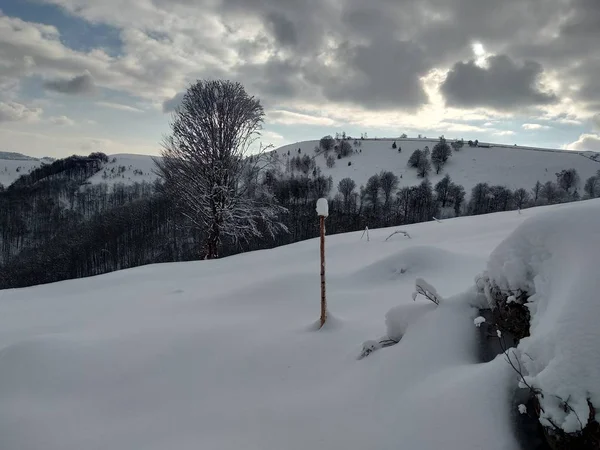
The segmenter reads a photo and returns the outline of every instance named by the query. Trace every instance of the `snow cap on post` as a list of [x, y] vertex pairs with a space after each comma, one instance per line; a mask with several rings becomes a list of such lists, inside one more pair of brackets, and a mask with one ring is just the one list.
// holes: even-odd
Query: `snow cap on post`
[[327, 217], [328, 215], [328, 202], [326, 198], [319, 198], [317, 202], [316, 207], [316, 211], [319, 217], [320, 216]]

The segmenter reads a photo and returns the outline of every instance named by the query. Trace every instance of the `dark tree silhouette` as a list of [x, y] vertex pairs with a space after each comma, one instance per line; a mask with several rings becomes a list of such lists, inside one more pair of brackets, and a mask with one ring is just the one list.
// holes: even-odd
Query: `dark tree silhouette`
[[[285, 227], [277, 220], [282, 208], [264, 200], [247, 195], [248, 187], [244, 182], [242, 175], [246, 169], [249, 147], [256, 139], [262, 127], [264, 112], [259, 100], [248, 95], [241, 84], [222, 80], [212, 81], [199, 81], [189, 87], [174, 115], [172, 123], [172, 134], [164, 139], [161, 159], [156, 159], [157, 172], [163, 181], [162, 190], [172, 200], [179, 211], [198, 229], [205, 233], [205, 242], [202, 254], [204, 258], [217, 258], [224, 236], [237, 241], [262, 236], [264, 231], [273, 236]], [[262, 161], [264, 155], [258, 155], [254, 161]]]

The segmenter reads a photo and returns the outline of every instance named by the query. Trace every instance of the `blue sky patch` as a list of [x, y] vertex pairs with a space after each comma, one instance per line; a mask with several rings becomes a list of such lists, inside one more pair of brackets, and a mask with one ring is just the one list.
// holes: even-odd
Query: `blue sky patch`
[[112, 56], [118, 56], [122, 54], [122, 42], [120, 38], [119, 29], [103, 24], [94, 24], [71, 14], [60, 6], [45, 4], [27, 0], [4, 0], [0, 9], [5, 15], [19, 18], [25, 21], [45, 24], [54, 26], [59, 30], [61, 42], [66, 46], [76, 51], [87, 52], [93, 49], [102, 48], [108, 54]]

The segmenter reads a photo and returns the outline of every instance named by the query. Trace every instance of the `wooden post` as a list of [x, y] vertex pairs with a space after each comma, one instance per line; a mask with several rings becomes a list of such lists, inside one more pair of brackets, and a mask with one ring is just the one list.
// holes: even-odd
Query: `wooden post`
[[320, 261], [321, 267], [320, 271], [321, 285], [321, 305], [320, 324], [321, 328], [326, 323], [327, 317], [326, 291], [325, 268], [325, 216], [319, 216], [320, 222]]

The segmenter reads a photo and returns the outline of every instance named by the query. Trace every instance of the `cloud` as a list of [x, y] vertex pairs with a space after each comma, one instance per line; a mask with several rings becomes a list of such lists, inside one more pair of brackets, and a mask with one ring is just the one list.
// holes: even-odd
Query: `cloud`
[[501, 136], [510, 136], [515, 135], [515, 132], [511, 130], [500, 130], [493, 132], [494, 135]]
[[99, 101], [95, 103], [96, 105], [104, 107], [123, 111], [140, 113], [144, 112], [143, 110], [132, 106], [118, 103], [102, 101]]
[[600, 113], [593, 115], [592, 121], [594, 128], [595, 129], [600, 131]]
[[65, 94], [77, 95], [89, 93], [95, 91], [95, 85], [93, 77], [88, 72], [69, 79], [57, 79], [44, 82], [44, 87], [49, 90]]
[[279, 44], [286, 46], [291, 45], [295, 45], [297, 42], [296, 28], [293, 22], [288, 19], [285, 15], [277, 12], [270, 12], [267, 16], [267, 22], [272, 31], [273, 34]]
[[[600, 110], [600, 57], [598, 15], [600, 3], [594, 0], [503, 0], [500, 8], [497, 3], [478, 0], [403, 0], [399, 3], [386, 0], [278, 0], [129, 0], [42, 0], [93, 23], [103, 23], [119, 29], [122, 46], [109, 54], [100, 48], [76, 51], [67, 47], [59, 29], [0, 15], [0, 98], [6, 101], [8, 92], [18, 92], [18, 83], [30, 75], [52, 80], [70, 80], [88, 71], [96, 86], [154, 102], [170, 113], [181, 97], [176, 95], [197, 78], [226, 78], [243, 82], [250, 94], [258, 96], [268, 110], [294, 112], [353, 126], [392, 129], [402, 123], [402, 129], [431, 134], [443, 129], [443, 121], [458, 124], [468, 115], [487, 115], [481, 122], [469, 117], [467, 127], [495, 121], [520, 109], [528, 113], [523, 122], [537, 121], [552, 126], [545, 118], [568, 110], [568, 116], [557, 120], [563, 123], [589, 125], [589, 117]], [[488, 57], [486, 68], [472, 52], [477, 42]], [[314, 120], [282, 114], [272, 119], [281, 121]], [[519, 117], [514, 117], [515, 129], [520, 127]]]
[[408, 109], [413, 110], [425, 104], [429, 101], [421, 79], [431, 68], [424, 51], [413, 41], [398, 41], [391, 35], [386, 35], [368, 44], [360, 44], [353, 46], [339, 45], [332, 54], [334, 71], [327, 66], [317, 65], [312, 75], [312, 81], [321, 86], [326, 97], [331, 100], [357, 104], [374, 110], [387, 109]]
[[328, 126], [332, 126], [337, 124], [337, 122], [330, 118], [317, 116], [282, 110], [273, 110], [267, 112], [266, 119], [268, 123], [288, 125], [298, 125], [300, 124], [305, 125]]
[[487, 58], [487, 67], [479, 67], [473, 59], [467, 62], [457, 62], [448, 73], [447, 77], [440, 87], [448, 105], [459, 107], [489, 107], [501, 110], [509, 110], [536, 105], [544, 105], [556, 102], [558, 98], [554, 93], [542, 91], [538, 85], [539, 78], [543, 71], [542, 66], [535, 61], [526, 61], [522, 64], [518, 64], [506, 55], [498, 55]]
[[263, 146], [273, 145], [276, 149], [277, 148], [288, 143], [286, 139], [279, 133], [267, 130], [263, 130], [261, 134], [260, 141]]
[[162, 104], [162, 110], [166, 113], [175, 111], [178, 106], [180, 105], [184, 95], [185, 95], [185, 92], [180, 92], [176, 94], [176, 95], [169, 99], [165, 100]]
[[71, 119], [66, 116], [62, 115], [60, 116], [53, 116], [48, 119], [50, 122], [56, 125], [65, 126], [72, 126], [76, 123]]
[[439, 131], [458, 132], [487, 132], [490, 130], [483, 128], [474, 125], [470, 125], [465, 123], [461, 123], [447, 122], [445, 121], [439, 124]]
[[596, 134], [582, 134], [577, 141], [575, 141], [567, 145], [566, 148], [570, 150], [589, 151], [600, 152], [600, 135]]
[[6, 102], [0, 101], [0, 124], [4, 122], [32, 122], [38, 120], [43, 111], [41, 108], [32, 108], [19, 103], [10, 101]]
[[548, 126], [543, 125], [534, 123], [524, 123], [523, 125], [522, 123], [522, 128], [526, 130], [535, 130], [550, 129], [550, 127]]

